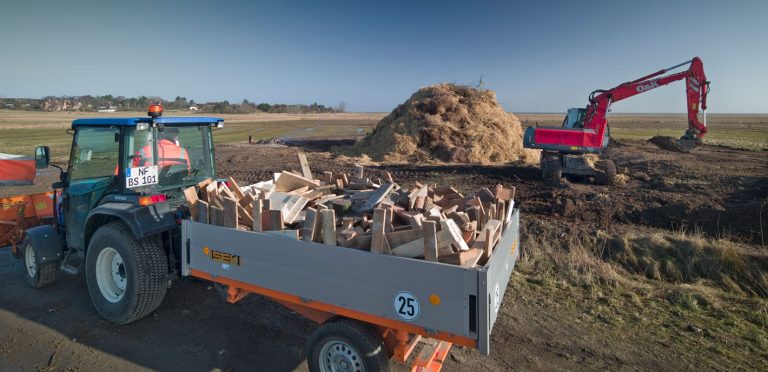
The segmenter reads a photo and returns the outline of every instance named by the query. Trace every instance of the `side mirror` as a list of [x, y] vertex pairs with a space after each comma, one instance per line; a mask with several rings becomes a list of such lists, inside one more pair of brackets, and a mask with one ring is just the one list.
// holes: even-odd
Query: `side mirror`
[[47, 146], [40, 146], [35, 149], [35, 164], [37, 169], [44, 169], [48, 168], [50, 161], [50, 148]]

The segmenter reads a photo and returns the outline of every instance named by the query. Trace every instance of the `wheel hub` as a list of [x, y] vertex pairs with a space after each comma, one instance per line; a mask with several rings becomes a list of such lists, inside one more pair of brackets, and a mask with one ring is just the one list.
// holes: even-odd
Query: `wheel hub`
[[25, 264], [27, 271], [28, 275], [32, 278], [34, 278], [36, 274], [37, 269], [36, 256], [33, 249], [31, 245], [27, 245], [25, 248]]
[[346, 343], [341, 341], [330, 341], [323, 346], [319, 355], [321, 370], [324, 372], [357, 372], [364, 371], [362, 360], [356, 350]]
[[125, 292], [127, 284], [127, 277], [125, 265], [121, 255], [114, 249], [110, 247], [105, 247], [99, 254], [97, 258], [95, 267], [96, 279], [99, 289], [104, 298], [113, 303], [117, 302], [121, 300]]

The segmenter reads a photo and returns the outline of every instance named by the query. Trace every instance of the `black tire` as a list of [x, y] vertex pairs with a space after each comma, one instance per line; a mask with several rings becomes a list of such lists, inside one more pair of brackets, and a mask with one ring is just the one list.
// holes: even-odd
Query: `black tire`
[[[120, 222], [112, 222], [99, 228], [94, 234], [88, 246], [86, 257], [86, 280], [91, 299], [96, 309], [102, 317], [116, 324], [126, 324], [142, 318], [149, 314], [159, 307], [165, 296], [168, 277], [167, 258], [159, 239], [155, 237], [136, 239], [127, 226]], [[100, 287], [97, 278], [97, 263], [99, 254], [106, 249], [105, 255], [117, 250], [122, 262], [118, 267], [124, 282], [122, 292], [119, 296], [115, 295], [112, 299], [108, 299]]]
[[615, 182], [617, 170], [614, 162], [610, 160], [600, 160], [596, 162], [596, 167], [598, 171], [595, 176], [595, 183], [601, 185], [613, 185]]
[[562, 163], [561, 156], [557, 154], [542, 152], [541, 156], [540, 165], [542, 176], [542, 178], [546, 183], [555, 185], [560, 184], [562, 176], [563, 168]]
[[[39, 264], [35, 258], [40, 256], [31, 241], [26, 238], [23, 243], [23, 249], [22, 256], [25, 268], [24, 272], [25, 280], [27, 284], [34, 288], [42, 288], [50, 285], [55, 282], [57, 273], [59, 268], [59, 261], [40, 263]], [[27, 256], [28, 252], [33, 256]]]
[[[321, 361], [327, 365], [335, 361], [354, 364], [354, 371], [376, 372], [381, 371], [390, 371], [390, 366], [388, 352], [382, 340], [367, 326], [359, 322], [348, 319], [342, 319], [320, 325], [309, 339], [307, 353], [307, 363], [311, 372], [331, 371], [330, 367], [321, 367]], [[329, 349], [321, 357], [321, 353], [327, 344]]]

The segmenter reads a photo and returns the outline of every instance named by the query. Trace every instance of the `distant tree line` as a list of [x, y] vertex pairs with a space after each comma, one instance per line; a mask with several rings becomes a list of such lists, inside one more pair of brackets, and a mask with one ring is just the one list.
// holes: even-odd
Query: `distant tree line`
[[244, 99], [240, 104], [234, 104], [227, 101], [206, 103], [200, 107], [200, 110], [211, 113], [224, 114], [232, 113], [238, 114], [264, 112], [267, 113], [288, 113], [295, 114], [318, 113], [328, 113], [345, 112], [347, 105], [343, 102], [336, 107], [328, 107], [324, 105], [315, 103], [310, 105], [300, 104], [277, 104], [261, 103], [257, 104]]
[[227, 101], [217, 102], [199, 103], [185, 97], [178, 96], [173, 100], [166, 100], [159, 97], [142, 96], [138, 97], [129, 97], [108, 95], [98, 96], [85, 95], [83, 96], [49, 96], [38, 99], [16, 98], [0, 98], [0, 109], [13, 110], [54, 111], [92, 111], [105, 110], [128, 111], [143, 111], [152, 103], [162, 102], [165, 110], [196, 110], [201, 112], [225, 114], [242, 114], [262, 112], [273, 113], [333, 113], [346, 111], [346, 102], [341, 102], [337, 107], [328, 107], [324, 105], [315, 103], [310, 105], [302, 104], [283, 104], [255, 103], [245, 99], [240, 103], [231, 103]]

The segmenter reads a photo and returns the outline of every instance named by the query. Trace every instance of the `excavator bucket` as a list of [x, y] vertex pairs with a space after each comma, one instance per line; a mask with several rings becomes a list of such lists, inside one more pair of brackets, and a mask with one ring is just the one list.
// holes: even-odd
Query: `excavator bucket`
[[668, 136], [655, 136], [648, 141], [662, 149], [670, 151], [684, 153], [688, 153], [692, 150], [696, 148], [700, 144], [698, 141], [684, 138], [676, 138]]

